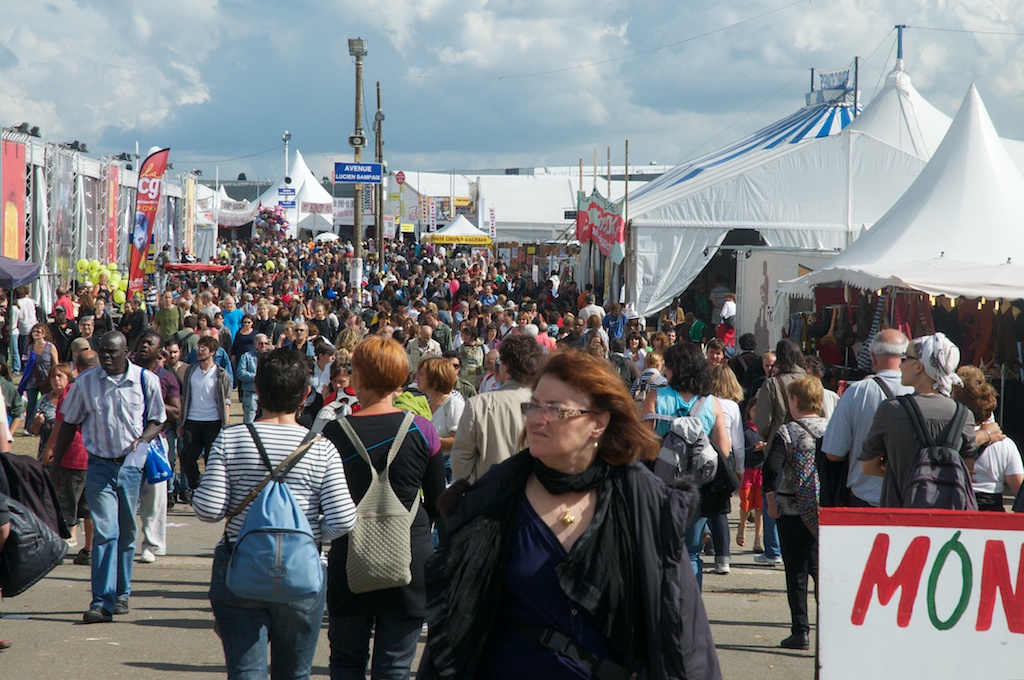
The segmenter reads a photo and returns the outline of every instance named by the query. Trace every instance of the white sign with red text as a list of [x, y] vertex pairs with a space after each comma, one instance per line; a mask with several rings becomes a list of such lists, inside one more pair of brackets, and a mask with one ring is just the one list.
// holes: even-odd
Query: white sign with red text
[[819, 643], [822, 680], [895, 677], [946, 678], [1024, 678], [1024, 514], [919, 510], [822, 509], [820, 517], [819, 560]]

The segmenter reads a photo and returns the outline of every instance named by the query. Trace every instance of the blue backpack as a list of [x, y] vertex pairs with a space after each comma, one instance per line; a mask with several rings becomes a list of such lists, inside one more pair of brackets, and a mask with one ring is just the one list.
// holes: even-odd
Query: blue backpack
[[284, 478], [320, 436], [309, 435], [294, 451], [274, 469], [253, 425], [249, 424], [248, 429], [264, 463], [270, 473], [262, 482], [252, 489], [244, 501], [228, 516], [228, 521], [251, 505], [236, 539], [226, 573], [226, 585], [237, 596], [248, 599], [284, 603], [313, 596], [320, 592], [324, 579], [319, 548], [304, 512], [293, 496]]

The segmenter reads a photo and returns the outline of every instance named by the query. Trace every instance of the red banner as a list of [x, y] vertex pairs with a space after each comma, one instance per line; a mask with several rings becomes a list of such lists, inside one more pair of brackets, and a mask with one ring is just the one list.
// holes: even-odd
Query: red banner
[[0, 169], [3, 210], [2, 237], [2, 256], [25, 260], [25, 203], [26, 199], [25, 162], [26, 157], [24, 144], [10, 141], [2, 141], [2, 165]]
[[600, 195], [596, 188], [588, 199], [583, 192], [578, 192], [577, 219], [576, 227], [577, 239], [580, 243], [595, 242], [603, 255], [610, 256], [617, 265], [624, 259], [625, 223], [618, 206]]
[[149, 155], [142, 165], [139, 174], [135, 218], [131, 238], [129, 273], [129, 295], [143, 291], [144, 285], [143, 260], [151, 240], [162, 191], [162, 178], [168, 162], [169, 149], [160, 149]]
[[107, 204], [105, 209], [106, 251], [106, 263], [117, 262], [117, 238], [119, 191], [119, 167], [111, 164], [108, 168], [107, 176], [104, 180], [107, 184]]

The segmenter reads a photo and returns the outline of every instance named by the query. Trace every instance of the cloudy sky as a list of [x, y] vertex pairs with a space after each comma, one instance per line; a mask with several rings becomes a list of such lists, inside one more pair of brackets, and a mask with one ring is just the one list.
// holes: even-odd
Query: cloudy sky
[[282, 135], [286, 128], [318, 177], [327, 174], [334, 161], [351, 159], [347, 139], [354, 127], [354, 69], [345, 38], [360, 36], [369, 41], [365, 67], [366, 118], [373, 121], [376, 81], [382, 82], [387, 157], [391, 170], [465, 169], [591, 163], [595, 146], [603, 165], [608, 145], [619, 164], [628, 138], [631, 162], [673, 164], [730, 141], [802, 106], [811, 68], [839, 70], [861, 56], [861, 97], [868, 101], [895, 59], [895, 23], [908, 24], [904, 60], [917, 88], [937, 107], [953, 116], [971, 81], [975, 81], [1001, 135], [1024, 140], [1021, 92], [1024, 88], [1024, 4], [1018, 0], [639, 0], [274, 0], [61, 0], [5, 3], [0, 42], [0, 125], [11, 126], [26, 121], [41, 127], [44, 141], [86, 141], [92, 157], [167, 144], [176, 170], [200, 167], [209, 178], [219, 166], [221, 176], [278, 177], [283, 169]]

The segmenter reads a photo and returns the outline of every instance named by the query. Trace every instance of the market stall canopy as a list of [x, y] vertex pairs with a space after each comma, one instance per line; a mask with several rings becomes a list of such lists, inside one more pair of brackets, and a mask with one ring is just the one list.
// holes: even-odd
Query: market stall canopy
[[490, 236], [470, 223], [464, 216], [458, 215], [452, 222], [436, 232], [430, 233], [423, 236], [423, 241], [438, 244], [456, 244], [489, 246], [492, 242]]
[[231, 272], [233, 268], [231, 265], [221, 265], [205, 263], [169, 263], [164, 265], [165, 272], [192, 272], [215, 273], [224, 273]]
[[0, 288], [5, 288], [9, 289], [28, 284], [33, 282], [38, 279], [40, 275], [41, 265], [34, 262], [29, 262], [7, 257], [0, 256]]
[[322, 232], [315, 237], [313, 241], [320, 242], [331, 242], [339, 240], [340, 237], [336, 234], [332, 232]]
[[[976, 297], [987, 278], [978, 278], [986, 268], [992, 269], [991, 289], [985, 296], [1020, 297], [1003, 287], [1011, 282], [1015, 270], [1024, 263], [1024, 178], [1016, 167], [994, 127], [976, 87], [972, 84], [947, 134], [924, 170], [901, 198], [867, 232], [823, 268], [781, 285], [779, 292], [809, 296], [815, 285], [841, 283], [864, 289], [884, 288], [898, 281], [901, 286], [950, 295]], [[1024, 290], [1024, 276], [1016, 288]]]

